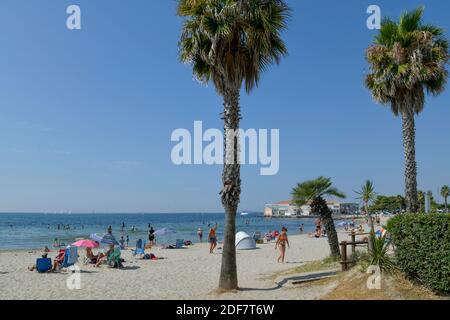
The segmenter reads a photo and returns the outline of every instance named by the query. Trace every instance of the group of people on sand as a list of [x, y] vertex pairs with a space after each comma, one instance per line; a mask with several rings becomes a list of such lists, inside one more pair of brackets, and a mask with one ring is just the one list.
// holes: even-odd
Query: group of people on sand
[[317, 218], [314, 223], [315, 223], [315, 231], [311, 233], [309, 233], [309, 237], [319, 238], [327, 236], [326, 235], [326, 230], [324, 227], [323, 221], [322, 218]]
[[[281, 228], [281, 232], [276, 239], [275, 250], [279, 249], [280, 254], [277, 260], [280, 263], [284, 263], [286, 250], [286, 247], [290, 248], [287, 232], [288, 231], [286, 227]], [[208, 240], [210, 244], [209, 249], [209, 254], [213, 254], [215, 249], [217, 246], [217, 232], [218, 224], [216, 223], [213, 225], [208, 223], [209, 231], [208, 236]], [[199, 238], [199, 242], [202, 242], [203, 232], [201, 228], [198, 228], [197, 233]]]

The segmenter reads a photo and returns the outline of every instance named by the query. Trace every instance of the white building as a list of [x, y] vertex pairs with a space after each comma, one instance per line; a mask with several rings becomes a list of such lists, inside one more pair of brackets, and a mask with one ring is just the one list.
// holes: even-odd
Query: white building
[[[273, 204], [266, 204], [264, 211], [264, 217], [280, 217], [287, 216], [285, 217], [300, 216], [307, 216], [311, 215], [311, 208], [309, 203], [300, 207], [300, 208], [291, 201], [283, 201]], [[358, 204], [342, 204], [336, 201], [327, 201], [327, 205], [333, 214], [353, 214], [357, 213], [358, 208]]]

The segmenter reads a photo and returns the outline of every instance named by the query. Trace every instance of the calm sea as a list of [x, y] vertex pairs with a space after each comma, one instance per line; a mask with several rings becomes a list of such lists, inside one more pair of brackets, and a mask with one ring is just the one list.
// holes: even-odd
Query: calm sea
[[[174, 234], [157, 237], [157, 244], [167, 244], [173, 242], [177, 239], [183, 239], [197, 242], [197, 229], [202, 227], [205, 241], [208, 230], [208, 224], [218, 223], [218, 238], [222, 241], [223, 235], [224, 214], [212, 213], [154, 214], [47, 214], [1, 213], [0, 218], [0, 249], [36, 249], [52, 245], [55, 238], [66, 244], [70, 244], [78, 238], [88, 238], [90, 234], [95, 233], [101, 235], [105, 232], [110, 224], [113, 229], [113, 233], [118, 240], [122, 236], [128, 235], [130, 240], [130, 246], [134, 246], [136, 239], [148, 239], [148, 226], [151, 224], [155, 230], [162, 228], [169, 228], [175, 230]], [[291, 234], [299, 234], [299, 225], [304, 224], [305, 233], [314, 230], [314, 219], [276, 219], [264, 218], [261, 213], [251, 213], [247, 216], [238, 216], [236, 220], [237, 231], [244, 231], [251, 235], [258, 230], [263, 234], [272, 230], [280, 230], [282, 226], [286, 226]], [[122, 223], [126, 224], [124, 232], [120, 232]], [[132, 231], [133, 225], [138, 231]]]

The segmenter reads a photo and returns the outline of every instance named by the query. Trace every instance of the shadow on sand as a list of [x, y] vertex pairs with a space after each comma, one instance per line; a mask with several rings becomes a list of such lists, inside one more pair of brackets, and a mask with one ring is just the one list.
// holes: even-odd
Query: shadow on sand
[[306, 282], [319, 280], [328, 277], [338, 274], [337, 273], [336, 271], [328, 271], [326, 272], [316, 273], [310, 274], [300, 275], [289, 277], [287, 277], [280, 281], [276, 282], [275, 286], [271, 288], [240, 288], [239, 291], [272, 291], [280, 289], [290, 281], [294, 284], [298, 284]]

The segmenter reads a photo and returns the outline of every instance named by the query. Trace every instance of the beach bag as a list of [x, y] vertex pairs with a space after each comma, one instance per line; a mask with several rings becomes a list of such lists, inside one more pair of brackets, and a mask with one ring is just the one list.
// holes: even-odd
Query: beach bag
[[50, 258], [38, 258], [36, 262], [36, 270], [40, 273], [44, 273], [51, 270], [52, 268], [52, 262]]

